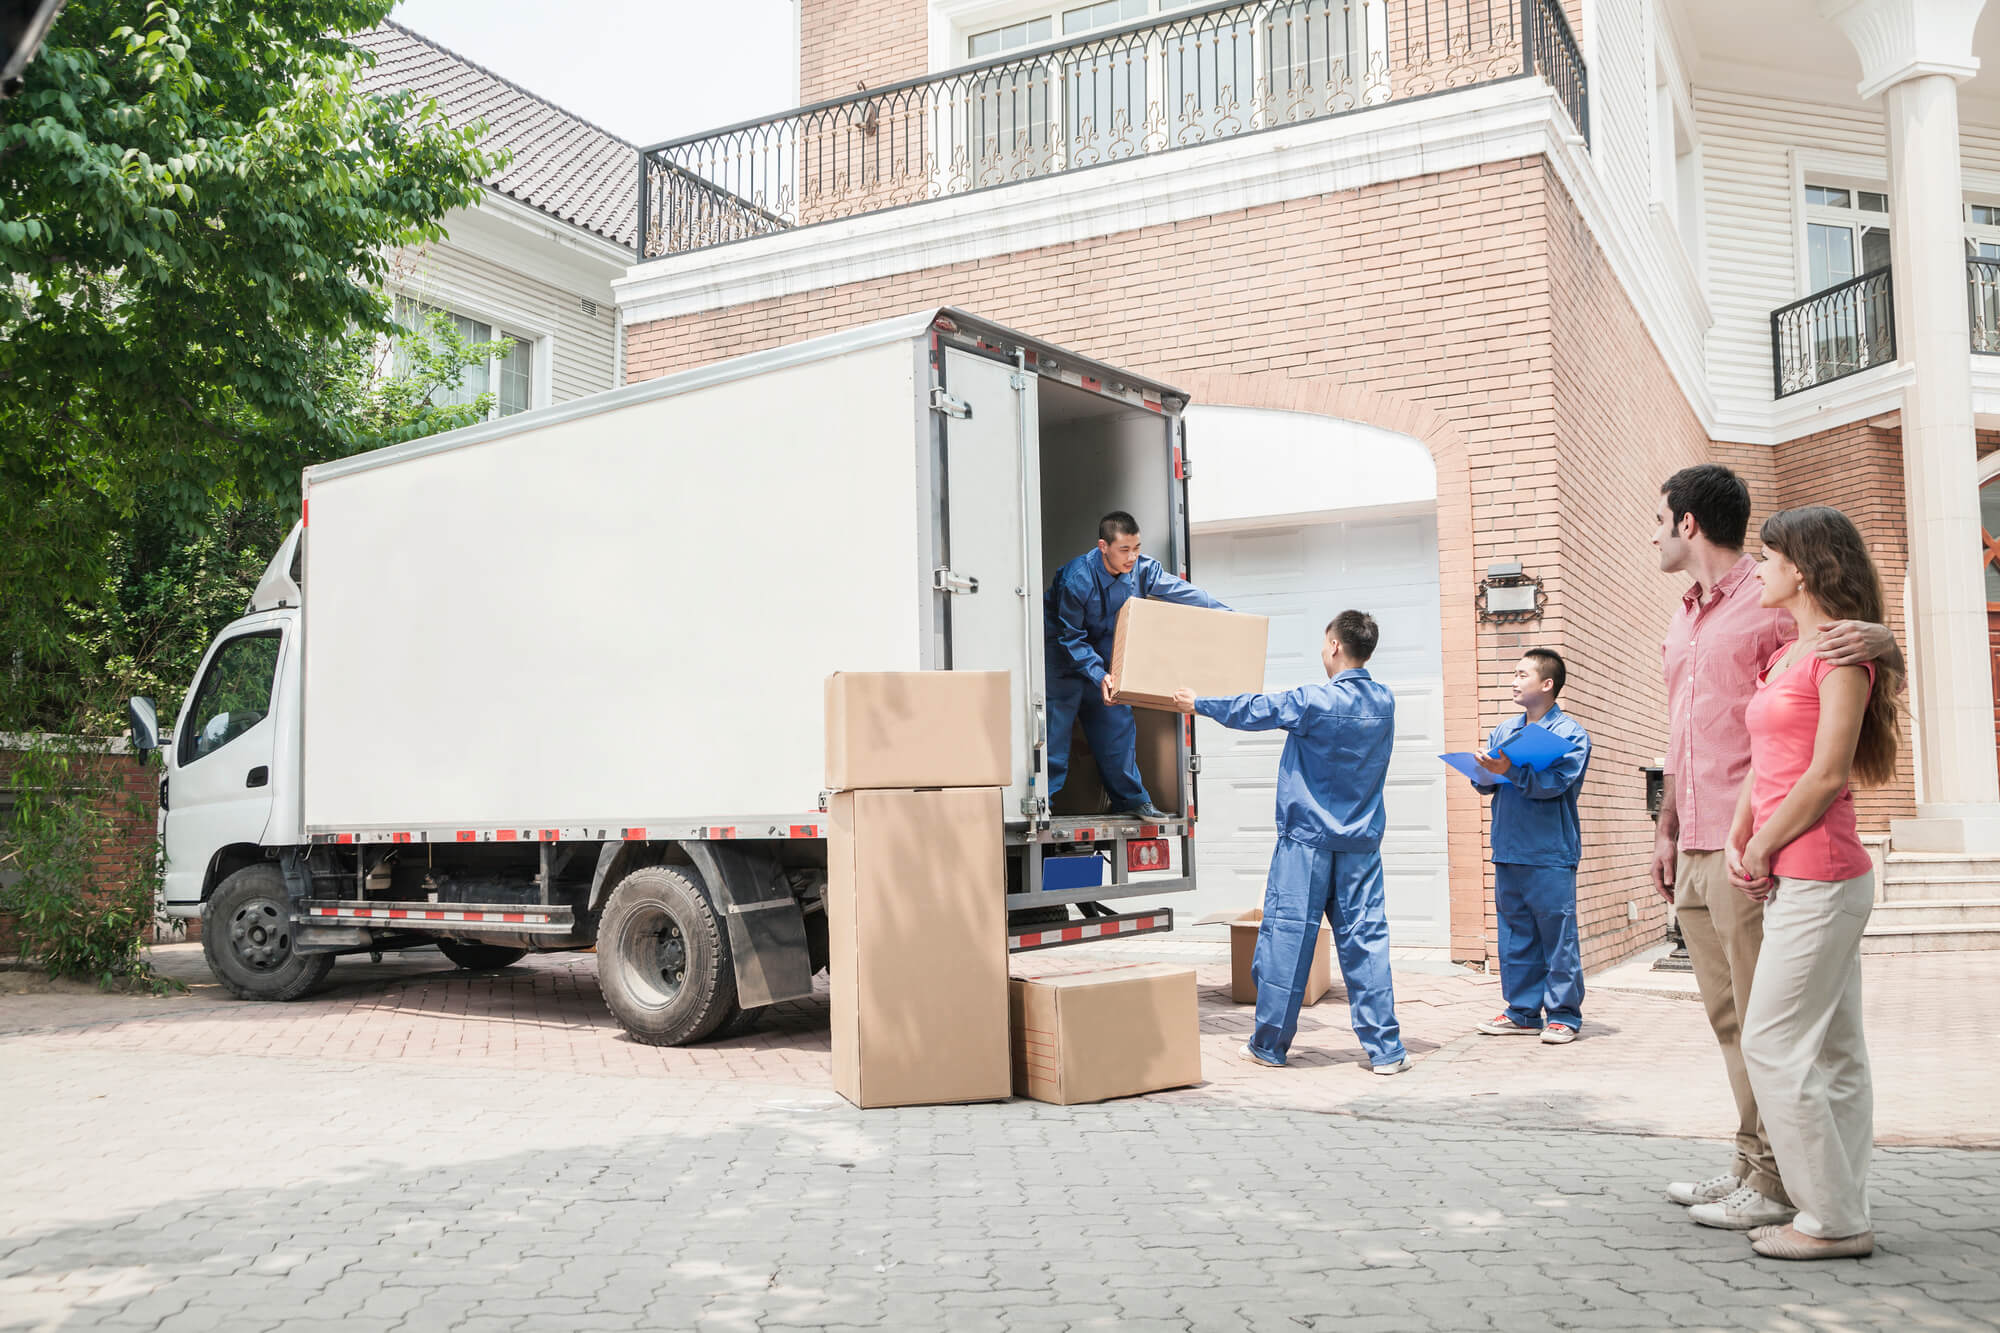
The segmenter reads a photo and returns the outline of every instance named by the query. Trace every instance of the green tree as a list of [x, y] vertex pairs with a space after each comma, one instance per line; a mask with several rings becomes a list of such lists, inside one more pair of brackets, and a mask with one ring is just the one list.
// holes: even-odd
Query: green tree
[[69, 0], [18, 97], [0, 104], [0, 533], [0, 639], [13, 658], [0, 664], [0, 726], [50, 722], [82, 677], [72, 607], [103, 609], [116, 557], [132, 558], [152, 528], [178, 532], [183, 544], [214, 515], [290, 504], [300, 466], [396, 436], [354, 412], [369, 356], [393, 328], [380, 290], [389, 249], [439, 238], [446, 211], [479, 201], [479, 180], [501, 164], [477, 146], [483, 126], [454, 127], [406, 94], [371, 96], [358, 83], [367, 56], [342, 38], [381, 21], [392, 0], [183, 0]]

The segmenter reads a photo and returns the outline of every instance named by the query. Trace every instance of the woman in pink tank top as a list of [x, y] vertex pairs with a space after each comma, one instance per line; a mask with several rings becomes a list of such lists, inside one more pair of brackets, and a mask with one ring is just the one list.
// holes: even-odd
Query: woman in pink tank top
[[1893, 777], [1899, 740], [1896, 673], [1876, 666], [1834, 667], [1813, 654], [1820, 627], [1842, 618], [1881, 623], [1886, 614], [1880, 578], [1857, 529], [1839, 510], [1816, 505], [1777, 513], [1763, 524], [1762, 605], [1788, 611], [1803, 633], [1768, 661], [1746, 715], [1752, 756], [1725, 853], [1736, 888], [1764, 905], [1763, 939], [1742, 1028], [1741, 1049], [1786, 1190], [1798, 1210], [1790, 1224], [1760, 1228], [1749, 1233], [1758, 1254], [1789, 1259], [1861, 1257], [1874, 1249], [1865, 1184], [1872, 1145], [1872, 1087], [1862, 1025], [1860, 939], [1875, 898], [1871, 858], [1857, 836], [1850, 776], [1875, 785]]

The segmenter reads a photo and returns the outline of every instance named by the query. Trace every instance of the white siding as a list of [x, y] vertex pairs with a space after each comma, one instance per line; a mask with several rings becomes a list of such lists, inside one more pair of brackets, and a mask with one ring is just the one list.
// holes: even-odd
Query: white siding
[[1592, 63], [1589, 69], [1593, 158], [1620, 226], [1643, 241], [1651, 236], [1648, 210], [1655, 193], [1652, 179], [1653, 167], [1654, 65], [1649, 0], [1599, 0], [1589, 12], [1596, 29], [1591, 42]]
[[398, 252], [392, 257], [392, 287], [479, 318], [507, 323], [510, 315], [527, 332], [550, 339], [553, 354], [547, 379], [548, 401], [537, 399], [536, 406], [552, 405], [618, 386], [617, 315], [609, 300], [598, 295], [595, 315], [583, 313], [582, 294], [447, 241]]
[[[1722, 425], [1768, 422], [1773, 397], [1770, 312], [1805, 295], [1798, 278], [1798, 201], [1794, 196], [1793, 153], [1799, 150], [1886, 160], [1886, 140], [1880, 103], [1835, 105], [1696, 88], [1696, 124], [1702, 140], [1707, 241], [1707, 286], [1715, 319], [1707, 344], [1709, 379]], [[2000, 131], [1967, 125], [1961, 131], [1964, 167], [1969, 171], [2000, 172]]]

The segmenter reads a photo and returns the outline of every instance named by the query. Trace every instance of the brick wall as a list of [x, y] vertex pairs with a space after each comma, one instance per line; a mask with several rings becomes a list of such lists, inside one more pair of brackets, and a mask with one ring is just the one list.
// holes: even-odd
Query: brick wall
[[[659, 321], [628, 329], [628, 375], [635, 381], [781, 343], [807, 327], [825, 331], [947, 302], [1191, 389], [1223, 382], [1309, 386], [1325, 410], [1426, 437], [1438, 458], [1447, 681], [1454, 744], [1469, 743], [1500, 715], [1513, 665], [1525, 642], [1551, 642], [1578, 659], [1570, 700], [1600, 745], [1585, 799], [1589, 827], [1583, 903], [1592, 966], [1660, 936], [1644, 880], [1650, 837], [1639, 771], [1665, 744], [1657, 649], [1677, 588], [1660, 576], [1648, 542], [1657, 483], [1676, 467], [1700, 458], [1706, 442], [1572, 207], [1537, 157], [1183, 222]], [[1490, 958], [1493, 930], [1478, 802], [1455, 792], [1451, 812], [1454, 954]], [[1517, 558], [1548, 582], [1550, 614], [1529, 632], [1476, 623], [1470, 606], [1475, 569]], [[1625, 918], [1631, 900], [1648, 912], [1636, 926]], [[1456, 697], [1458, 679], [1478, 706]], [[1446, 510], [1461, 495], [1463, 520]]]
[[871, 4], [858, 0], [800, 0], [800, 99], [807, 105], [853, 93], [862, 82], [872, 88], [925, 74], [928, 67], [928, 6], [925, 0], [903, 0], [890, 4]]
[[[93, 806], [111, 822], [112, 836], [93, 851], [91, 861], [92, 880], [86, 890], [109, 890], [132, 883], [134, 874], [154, 847], [158, 776], [134, 755], [105, 754], [83, 758], [78, 771], [77, 784], [98, 791]], [[20, 759], [19, 752], [0, 749], [0, 792], [7, 792]], [[11, 954], [18, 948], [11, 918], [0, 916], [0, 955]]]

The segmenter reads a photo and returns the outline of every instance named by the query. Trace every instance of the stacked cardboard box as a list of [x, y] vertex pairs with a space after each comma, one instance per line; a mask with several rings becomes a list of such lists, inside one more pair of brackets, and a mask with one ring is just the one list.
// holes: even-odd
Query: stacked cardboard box
[[1040, 1101], [1069, 1105], [1190, 1085], [1202, 1080], [1195, 972], [1160, 963], [1109, 968], [1091, 972], [1012, 979], [1010, 988], [1015, 1092]]
[[1011, 778], [1008, 678], [1005, 672], [836, 673], [826, 685], [827, 768], [830, 826], [828, 891], [834, 1088], [857, 1106], [874, 1107], [1006, 1099], [1010, 1092], [1004, 850], [1001, 792]]

